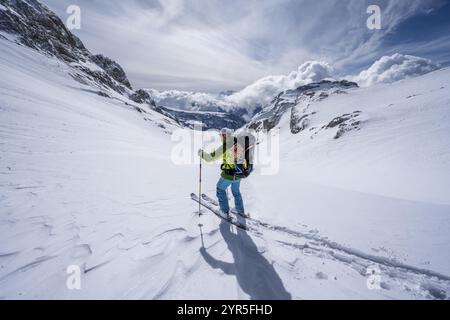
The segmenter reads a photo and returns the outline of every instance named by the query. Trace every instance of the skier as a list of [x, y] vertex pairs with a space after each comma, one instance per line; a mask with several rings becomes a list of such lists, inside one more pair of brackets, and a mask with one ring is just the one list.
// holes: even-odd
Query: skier
[[241, 180], [248, 177], [253, 170], [253, 162], [251, 157], [254, 147], [254, 141], [253, 136], [247, 135], [239, 137], [235, 137], [231, 129], [224, 128], [220, 132], [220, 136], [222, 141], [222, 145], [212, 153], [208, 153], [201, 149], [198, 151], [198, 155], [207, 162], [213, 162], [222, 158], [223, 162], [221, 168], [222, 172], [216, 188], [216, 192], [222, 214], [229, 218], [230, 211], [227, 193], [227, 189], [231, 186], [231, 190], [235, 201], [235, 209], [237, 214], [245, 217], [245, 212], [243, 199], [240, 190]]

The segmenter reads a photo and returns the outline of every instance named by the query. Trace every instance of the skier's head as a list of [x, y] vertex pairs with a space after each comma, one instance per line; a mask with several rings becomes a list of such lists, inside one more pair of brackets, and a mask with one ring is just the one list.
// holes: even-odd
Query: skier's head
[[220, 137], [221, 135], [222, 140], [224, 140], [228, 137], [231, 137], [233, 134], [233, 130], [226, 128], [222, 128], [220, 132]]

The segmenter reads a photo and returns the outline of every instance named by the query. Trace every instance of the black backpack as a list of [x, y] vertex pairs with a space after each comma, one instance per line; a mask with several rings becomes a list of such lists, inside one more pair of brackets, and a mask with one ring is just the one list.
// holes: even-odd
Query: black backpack
[[235, 176], [241, 178], [248, 178], [254, 170], [254, 156], [256, 144], [256, 139], [252, 133], [244, 131], [239, 133], [234, 136], [235, 166]]

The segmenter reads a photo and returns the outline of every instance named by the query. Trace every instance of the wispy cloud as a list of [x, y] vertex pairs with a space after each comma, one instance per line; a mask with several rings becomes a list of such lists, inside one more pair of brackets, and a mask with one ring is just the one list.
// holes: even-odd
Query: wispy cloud
[[[356, 66], [367, 66], [390, 50], [382, 43], [385, 36], [394, 32], [399, 24], [411, 17], [441, 7], [445, 0], [325, 0], [321, 1], [293, 0], [133, 0], [126, 1], [114, 0], [43, 0], [63, 17], [68, 4], [79, 4], [82, 10], [82, 30], [76, 32], [92, 51], [104, 53], [119, 61], [127, 71], [132, 81], [138, 87], [168, 88], [213, 91], [232, 88], [241, 88], [259, 78], [273, 74], [287, 74], [308, 60], [321, 60], [335, 65], [343, 74]], [[378, 4], [382, 8], [383, 30], [371, 31], [366, 28], [367, 10], [368, 4]], [[397, 50], [402, 48], [402, 43], [396, 43]]]

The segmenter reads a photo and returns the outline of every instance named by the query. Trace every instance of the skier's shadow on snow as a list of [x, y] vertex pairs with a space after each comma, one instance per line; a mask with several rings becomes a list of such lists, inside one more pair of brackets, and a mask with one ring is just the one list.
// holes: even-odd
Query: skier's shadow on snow
[[251, 300], [292, 300], [291, 294], [287, 292], [279, 276], [273, 267], [258, 250], [256, 245], [246, 231], [237, 228], [237, 234], [233, 233], [231, 224], [223, 221], [220, 225], [220, 231], [227, 245], [233, 256], [234, 263], [224, 262], [216, 259], [209, 254], [203, 246], [200, 250], [200, 252], [207, 263], [214, 269], [221, 269], [226, 275], [235, 275], [241, 289], [250, 296]]

